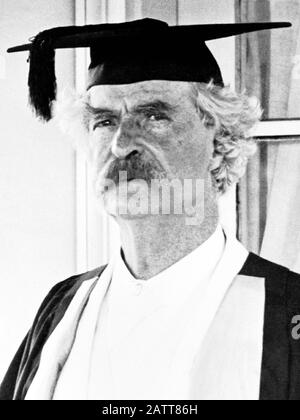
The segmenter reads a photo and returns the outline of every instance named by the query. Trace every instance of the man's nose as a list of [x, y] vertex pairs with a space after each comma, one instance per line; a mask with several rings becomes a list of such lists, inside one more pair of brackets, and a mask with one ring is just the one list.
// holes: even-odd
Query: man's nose
[[141, 146], [137, 145], [136, 141], [138, 137], [137, 131], [132, 129], [132, 127], [127, 127], [122, 125], [115, 134], [112, 142], [111, 149], [112, 154], [119, 159], [124, 159], [131, 154], [137, 152], [141, 152]]

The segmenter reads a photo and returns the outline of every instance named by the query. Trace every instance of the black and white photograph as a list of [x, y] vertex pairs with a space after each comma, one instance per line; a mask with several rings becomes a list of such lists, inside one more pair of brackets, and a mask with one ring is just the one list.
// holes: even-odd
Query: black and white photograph
[[99, 401], [99, 415], [124, 415], [130, 418], [151, 415], [200, 415], [199, 401], [300, 401], [300, 0], [0, 0], [0, 400], [40, 400]]

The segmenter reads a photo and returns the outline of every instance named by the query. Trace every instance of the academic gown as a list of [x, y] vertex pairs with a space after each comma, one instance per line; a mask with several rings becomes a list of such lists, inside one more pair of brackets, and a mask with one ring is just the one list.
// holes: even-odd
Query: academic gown
[[[265, 260], [254, 254], [250, 253], [239, 275], [256, 281], [260, 278], [265, 278], [265, 303], [263, 337], [263, 348], [260, 387], [260, 400], [300, 400], [300, 340], [295, 332], [300, 332], [300, 328], [296, 330], [295, 317], [300, 316], [300, 275], [296, 274], [285, 268]], [[0, 400], [23, 400], [39, 367], [43, 346], [62, 319], [75, 295], [84, 282], [102, 274], [106, 266], [78, 275], [74, 276], [56, 285], [49, 293], [43, 302], [37, 314], [32, 327], [25, 338], [14, 358], [0, 387]]]
[[[96, 278], [86, 282], [79, 289], [60, 323], [44, 346], [38, 371], [26, 395], [26, 400], [161, 400], [222, 399], [257, 400], [259, 395], [264, 299], [264, 281], [250, 284], [234, 281], [249, 253], [232, 235], [226, 235], [220, 224], [211, 236], [202, 244], [182, 258], [146, 281], [134, 277], [126, 265], [120, 247], [116, 249], [100, 279]], [[231, 325], [230, 334], [223, 334], [228, 323]], [[205, 351], [209, 342], [209, 356]], [[213, 368], [206, 360], [213, 361]], [[210, 382], [217, 380], [218, 386]], [[221, 356], [217, 351], [221, 346]]]

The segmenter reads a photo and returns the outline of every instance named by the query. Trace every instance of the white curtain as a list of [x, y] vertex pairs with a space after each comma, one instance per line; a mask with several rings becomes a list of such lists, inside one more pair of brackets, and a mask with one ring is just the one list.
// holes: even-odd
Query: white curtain
[[261, 251], [263, 257], [289, 267], [295, 271], [300, 272], [300, 141], [296, 143], [281, 144], [278, 149], [272, 185], [270, 191], [266, 228]]
[[[241, 215], [243, 219], [242, 225], [247, 226], [247, 214], [253, 222], [247, 227], [248, 231], [244, 238], [252, 240], [253, 250], [260, 253], [263, 257], [300, 272], [300, 137], [274, 144], [271, 140], [261, 144], [258, 156], [250, 169], [241, 192], [241, 200], [247, 193], [247, 188], [252, 194], [245, 199], [248, 205], [242, 204], [243, 211]], [[290, 20], [293, 24], [293, 30], [279, 30], [271, 31], [269, 42], [270, 52], [262, 51], [263, 44], [256, 41], [259, 35], [248, 38], [248, 52], [251, 51], [249, 72], [254, 69], [253, 75], [259, 76], [253, 91], [261, 98], [268, 118], [275, 118], [279, 119], [300, 117], [299, 97], [300, 93], [300, 79], [297, 72], [293, 71], [293, 66], [300, 54], [300, 0], [294, 0], [279, 1], [274, 0], [247, 2], [247, 20], [265, 18], [269, 15], [269, 21]], [[267, 55], [268, 67], [262, 65], [258, 66], [257, 62], [260, 58], [262, 53]], [[257, 171], [255, 180], [253, 180], [253, 168]], [[248, 185], [252, 181], [255, 187]], [[256, 84], [259, 79], [259, 88]], [[247, 59], [249, 65], [249, 55]]]

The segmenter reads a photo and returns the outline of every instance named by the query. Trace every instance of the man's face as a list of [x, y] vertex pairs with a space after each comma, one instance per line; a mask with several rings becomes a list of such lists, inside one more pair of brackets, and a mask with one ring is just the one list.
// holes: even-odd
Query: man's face
[[134, 195], [137, 191], [140, 180], [149, 185], [152, 179], [181, 180], [206, 180], [208, 176], [208, 167], [213, 148], [213, 130], [205, 127], [195, 104], [190, 84], [182, 82], [154, 81], [148, 81], [129, 85], [97, 86], [90, 88], [89, 126], [92, 166], [95, 182], [96, 194], [104, 199], [106, 209], [113, 214], [117, 214], [120, 203], [116, 204], [114, 188], [107, 188], [107, 179], [114, 181], [117, 186], [120, 182], [119, 172], [127, 172], [127, 185], [129, 194]]

